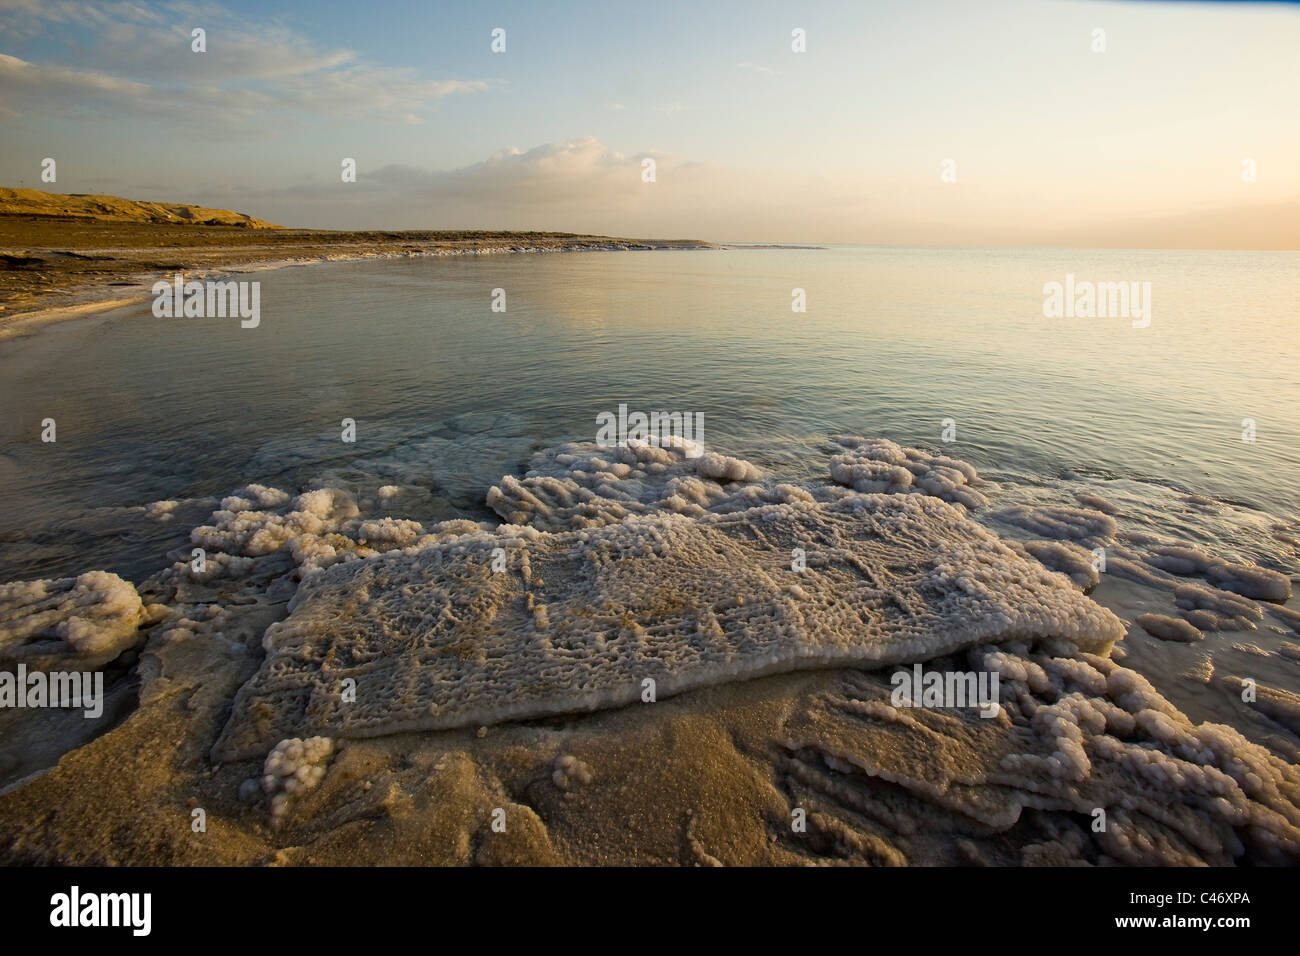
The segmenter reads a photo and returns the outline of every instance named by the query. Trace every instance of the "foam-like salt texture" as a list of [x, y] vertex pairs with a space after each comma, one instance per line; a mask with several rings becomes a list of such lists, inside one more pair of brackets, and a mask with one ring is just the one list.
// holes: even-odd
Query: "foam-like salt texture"
[[[755, 484], [763, 475], [753, 463], [711, 452], [690, 457], [698, 448], [671, 435], [653, 442], [633, 439], [621, 447], [601, 448], [591, 443], [570, 443], [536, 454], [523, 480], [507, 475], [487, 492], [487, 504], [508, 523], [555, 531], [577, 528], [595, 528], [616, 523], [628, 516], [662, 512], [699, 516], [709, 511], [726, 510], [743, 491], [767, 501], [788, 500], [779, 492], [765, 492]], [[739, 506], [746, 507], [761, 501], [747, 500]]]
[[1064, 574], [1071, 579], [1076, 586], [1085, 591], [1097, 585], [1100, 579], [1099, 573], [1094, 566], [1095, 557], [1091, 551], [1069, 542], [1057, 541], [1038, 541], [1034, 540], [1021, 542], [1012, 540], [1007, 543], [1018, 550], [1023, 550], [1049, 568]]
[[[1125, 631], [1118, 618], [1080, 594], [1066, 578], [1022, 557], [957, 509], [931, 496], [844, 493], [831, 502], [800, 500], [696, 518], [660, 512], [592, 530], [546, 533], [518, 525], [468, 534], [432, 546], [335, 566], [303, 579], [288, 619], [268, 628], [264, 641], [268, 654], [260, 670], [240, 691], [214, 756], [222, 760], [260, 755], [281, 739], [319, 734], [345, 738], [465, 726], [622, 706], [640, 700], [648, 677], [660, 697], [711, 684], [803, 668], [885, 664], [923, 659], [988, 642], [1055, 637], [1102, 652]], [[790, 569], [795, 547], [806, 550], [807, 572]], [[505, 549], [507, 571], [492, 571], [495, 548]], [[344, 680], [355, 680], [355, 703], [344, 702]]]
[[[964, 844], [969, 863], [1002, 864], [1094, 862], [1101, 865], [1295, 864], [1300, 858], [1300, 769], [1225, 725], [1192, 722], [1140, 675], [1100, 656], [1044, 646], [1036, 650], [1012, 644], [971, 648], [967, 666], [1000, 674], [1001, 714], [989, 721], [959, 709], [894, 708], [889, 702], [889, 687], [879, 675], [845, 674], [840, 689], [807, 699], [788, 725], [787, 760], [780, 766], [798, 801], [822, 822], [818, 829], [884, 838], [895, 851], [933, 852], [935, 831], [1004, 833], [1019, 828], [1018, 847]], [[1300, 698], [1261, 687], [1259, 708], [1272, 718], [1299, 728]], [[1105, 811], [1105, 828], [1089, 827], [1098, 809]], [[1039, 814], [1069, 813], [1053, 820]], [[1013, 855], [985, 858], [990, 851]]]
[[1187, 643], [1193, 643], [1203, 639], [1203, 634], [1194, 624], [1186, 620], [1158, 614], [1147, 613], [1139, 615], [1136, 619], [1137, 624], [1153, 636], [1165, 641]]
[[989, 514], [989, 518], [1045, 538], [1094, 543], [1103, 543], [1114, 539], [1117, 531], [1117, 523], [1114, 518], [1099, 511], [1061, 506], [1046, 506], [1034, 507], [1017, 505]]
[[989, 503], [985, 496], [970, 486], [977, 481], [976, 469], [968, 463], [944, 456], [933, 455], [913, 448], [905, 448], [885, 439], [869, 439], [856, 436], [837, 436], [835, 441], [847, 450], [830, 460], [830, 475], [836, 482], [866, 493], [927, 494], [973, 508], [986, 507]]
[[102, 571], [89, 571], [74, 578], [48, 579], [0, 584], [0, 660], [24, 661], [39, 666], [56, 662], [62, 657], [77, 658], [82, 664], [106, 662], [137, 641], [139, 625], [146, 619], [145, 610], [133, 585], [114, 574]]
[[337, 563], [366, 559], [390, 550], [422, 547], [456, 534], [479, 530], [479, 525], [461, 518], [439, 523], [427, 529], [416, 520], [363, 517], [351, 496], [342, 489], [317, 489], [292, 498], [285, 492], [252, 484], [221, 501], [221, 508], [211, 514], [208, 523], [192, 529], [191, 543], [206, 549], [204, 568], [196, 571], [188, 555], [171, 569], [170, 576], [205, 583], [218, 579], [243, 577], [251, 573], [259, 560], [281, 552], [288, 552], [301, 575], [306, 576]]

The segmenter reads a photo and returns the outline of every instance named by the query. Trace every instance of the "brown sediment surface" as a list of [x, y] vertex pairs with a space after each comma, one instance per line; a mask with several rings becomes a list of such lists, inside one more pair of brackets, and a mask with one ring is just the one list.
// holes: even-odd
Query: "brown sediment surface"
[[465, 230], [369, 231], [336, 231], [284, 228], [234, 212], [173, 204], [140, 203], [109, 196], [68, 196], [31, 190], [0, 189], [0, 337], [37, 323], [71, 317], [86, 311], [146, 299], [153, 281], [182, 272], [201, 275], [319, 261], [517, 252], [710, 248], [710, 244], [694, 240], [642, 240], [567, 233]]

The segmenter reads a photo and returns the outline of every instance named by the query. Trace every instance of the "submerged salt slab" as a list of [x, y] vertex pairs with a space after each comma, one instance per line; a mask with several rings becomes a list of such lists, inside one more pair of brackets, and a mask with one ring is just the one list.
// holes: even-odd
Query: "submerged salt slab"
[[[304, 580], [288, 619], [267, 629], [264, 666], [240, 691], [214, 756], [222, 761], [264, 754], [280, 739], [318, 734], [347, 738], [466, 726], [620, 706], [639, 701], [648, 677], [661, 697], [697, 687], [804, 668], [919, 660], [988, 642], [1056, 636], [1085, 648], [1103, 649], [1125, 632], [1120, 620], [1076, 591], [1067, 579], [1017, 554], [952, 506], [933, 497], [846, 493], [833, 502], [794, 501], [696, 518], [662, 512], [591, 530], [546, 533], [515, 525], [469, 534], [418, 551], [336, 566]], [[794, 548], [806, 551], [807, 571], [791, 570]], [[496, 548], [504, 549], [505, 571], [492, 570]], [[355, 681], [355, 702], [344, 692]]]

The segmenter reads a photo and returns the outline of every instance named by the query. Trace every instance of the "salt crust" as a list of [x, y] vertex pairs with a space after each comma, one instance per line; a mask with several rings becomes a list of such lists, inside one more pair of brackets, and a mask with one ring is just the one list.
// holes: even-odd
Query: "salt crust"
[[[953, 506], [929, 496], [844, 493], [830, 501], [794, 500], [694, 518], [668, 512], [630, 518], [601, 528], [550, 533], [519, 525], [452, 535], [436, 544], [330, 568], [303, 580], [289, 618], [267, 629], [264, 665], [238, 694], [229, 723], [213, 752], [221, 760], [261, 753], [280, 739], [319, 733], [348, 738], [464, 726], [626, 705], [639, 700], [647, 677], [660, 697], [710, 684], [805, 668], [921, 660], [985, 642], [1054, 636], [1091, 649], [1105, 649], [1124, 632], [1118, 618], [1078, 593], [1068, 579], [1020, 556]], [[795, 547], [806, 548], [807, 572], [790, 569]], [[346, 678], [356, 680], [356, 703], [345, 703], [341, 689]], [[506, 571], [492, 570], [498, 548], [508, 557]]]

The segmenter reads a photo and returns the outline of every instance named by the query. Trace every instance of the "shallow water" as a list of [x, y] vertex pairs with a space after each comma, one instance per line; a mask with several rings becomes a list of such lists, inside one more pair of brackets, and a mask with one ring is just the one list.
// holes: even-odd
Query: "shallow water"
[[[539, 445], [595, 437], [596, 415], [626, 402], [631, 410], [704, 412], [706, 444], [794, 472], [824, 469], [820, 454], [805, 459], [803, 443], [839, 431], [892, 438], [969, 460], [987, 474], [1031, 484], [1065, 475], [1128, 480], [1233, 501], [1282, 518], [1293, 517], [1300, 499], [1300, 329], [1300, 253], [927, 249], [836, 247], [816, 250], [766, 249], [471, 257], [329, 264], [255, 273], [262, 286], [261, 326], [243, 330], [235, 319], [158, 319], [145, 305], [47, 328], [28, 338], [0, 343], [0, 579], [66, 574], [98, 566], [137, 577], [154, 569], [183, 528], [160, 529], [120, 510], [163, 498], [218, 496], [249, 480], [306, 480], [312, 465], [365, 457], [441, 428], [448, 419], [467, 412], [509, 413]], [[1043, 285], [1068, 273], [1082, 280], [1151, 282], [1152, 322], [1138, 330], [1128, 318], [1044, 318]], [[356, 445], [341, 443], [339, 422], [347, 416], [359, 423]], [[57, 421], [58, 442], [40, 442], [41, 421]], [[790, 311], [795, 287], [807, 290], [807, 313]], [[507, 312], [489, 310], [494, 288], [506, 289]], [[956, 423], [956, 442], [942, 445], [942, 421]], [[1256, 422], [1257, 441], [1241, 441], [1245, 418]]]

